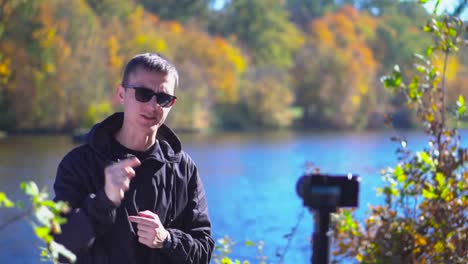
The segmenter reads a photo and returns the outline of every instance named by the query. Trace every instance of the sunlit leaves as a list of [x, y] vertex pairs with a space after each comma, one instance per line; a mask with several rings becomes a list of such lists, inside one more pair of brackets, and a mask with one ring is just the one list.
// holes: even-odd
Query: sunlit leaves
[[[30, 205], [32, 208], [25, 212], [26, 215], [32, 212], [34, 217], [32, 223], [35, 235], [47, 245], [43, 247], [40, 255], [42, 260], [58, 263], [59, 254], [65, 257], [72, 263], [76, 261], [76, 256], [69, 250], [54, 241], [53, 235], [61, 232], [60, 225], [65, 223], [66, 219], [62, 217], [63, 214], [68, 213], [70, 209], [66, 202], [56, 202], [48, 199], [49, 194], [45, 191], [40, 191], [36, 183], [32, 181], [28, 182], [22, 182], [20, 186], [23, 191], [30, 199]], [[3, 192], [0, 192], [0, 207], [2, 207], [2, 203], [6, 207], [11, 207], [15, 204], [9, 200]], [[24, 206], [20, 206], [18, 201], [15, 206], [19, 209], [24, 209]]]
[[[358, 256], [359, 260], [366, 263], [389, 262], [396, 260], [402, 263], [413, 263], [416, 259], [440, 263], [465, 263], [468, 252], [463, 246], [467, 238], [466, 213], [468, 206], [467, 198], [468, 190], [466, 180], [468, 176], [466, 164], [468, 157], [467, 150], [461, 146], [460, 137], [456, 129], [449, 129], [444, 121], [445, 108], [444, 97], [448, 91], [443, 89], [446, 84], [442, 79], [460, 84], [465, 82], [460, 81], [463, 77], [450, 78], [449, 74], [456, 71], [456, 62], [444, 58], [449, 53], [457, 49], [445, 39], [454, 37], [457, 33], [449, 27], [457, 27], [456, 23], [446, 23], [455, 19], [440, 17], [434, 17], [425, 30], [432, 33], [437, 41], [427, 49], [426, 56], [420, 55], [414, 56], [417, 75], [407, 79], [411, 80], [406, 86], [401, 76], [410, 76], [395, 68], [392, 74], [382, 79], [385, 86], [407, 95], [408, 107], [415, 110], [424, 124], [426, 134], [429, 138], [429, 148], [414, 153], [398, 149], [397, 154], [405, 153], [399, 159], [400, 163], [393, 169], [384, 170], [382, 176], [386, 185], [378, 190], [385, 196], [384, 205], [380, 207], [372, 207], [371, 212], [364, 224], [359, 225], [363, 231], [358, 235], [342, 232], [336, 235], [341, 241], [337, 243], [341, 253], [352, 257]], [[464, 96], [458, 96], [455, 114], [461, 118], [465, 112]], [[440, 51], [445, 51], [441, 59], [434, 59], [436, 55], [440, 55]], [[445, 72], [440, 69], [448, 68]]]
[[21, 188], [27, 195], [32, 196], [38, 196], [39, 194], [39, 190], [35, 182], [22, 182], [21, 184]]
[[[226, 236], [217, 240], [215, 247], [215, 251], [213, 255], [212, 261], [217, 264], [248, 264], [251, 263], [247, 260], [242, 261], [237, 259], [233, 260], [229, 256], [232, 252], [233, 248], [237, 243], [228, 236]], [[257, 247], [257, 255], [258, 253], [257, 259], [260, 261], [255, 263], [266, 264], [266, 257], [261, 255], [263, 248], [263, 241], [257, 242], [257, 243], [246, 239], [244, 245], [248, 247]]]
[[0, 208], [3, 207], [10, 208], [14, 206], [14, 203], [9, 199], [8, 198], [5, 193], [1, 192], [0, 193]]

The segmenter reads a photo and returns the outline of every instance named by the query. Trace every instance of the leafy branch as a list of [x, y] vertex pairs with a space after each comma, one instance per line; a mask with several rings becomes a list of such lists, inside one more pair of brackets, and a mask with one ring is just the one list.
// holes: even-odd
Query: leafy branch
[[[70, 211], [70, 207], [64, 202], [60, 201], [58, 202], [48, 199], [49, 194], [44, 190], [40, 191], [35, 182], [22, 182], [20, 186], [24, 193], [29, 197], [31, 204], [31, 208], [24, 211], [9, 221], [0, 225], [0, 230], [5, 229], [8, 225], [32, 214], [34, 215], [34, 219], [31, 223], [35, 234], [40, 240], [44, 242], [46, 246], [42, 248], [40, 256], [42, 260], [48, 260], [54, 263], [59, 263], [58, 259], [60, 255], [66, 258], [72, 263], [76, 261], [76, 256], [62, 245], [54, 241], [53, 236], [61, 233], [60, 225], [64, 224], [67, 220], [61, 215]], [[0, 192], [0, 207], [11, 208], [16, 207], [20, 209], [24, 209], [22, 203], [18, 202], [15, 203], [8, 198], [5, 193]]]

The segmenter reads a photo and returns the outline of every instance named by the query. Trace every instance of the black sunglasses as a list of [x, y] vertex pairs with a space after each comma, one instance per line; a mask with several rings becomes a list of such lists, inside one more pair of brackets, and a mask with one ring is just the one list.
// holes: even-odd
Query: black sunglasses
[[134, 89], [135, 91], [135, 99], [140, 102], [145, 103], [150, 101], [153, 96], [156, 96], [156, 101], [160, 106], [165, 108], [173, 105], [176, 103], [177, 97], [161, 92], [156, 93], [152, 90], [148, 88], [140, 86], [128, 86], [124, 88]]

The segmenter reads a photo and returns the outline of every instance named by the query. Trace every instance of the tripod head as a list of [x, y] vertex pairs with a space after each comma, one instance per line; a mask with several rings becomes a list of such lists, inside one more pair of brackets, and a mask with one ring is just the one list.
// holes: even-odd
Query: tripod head
[[308, 174], [301, 177], [297, 183], [296, 189], [298, 194], [303, 200], [304, 205], [314, 212], [315, 216], [315, 229], [313, 235], [313, 254], [311, 263], [316, 264], [329, 264], [329, 254], [330, 240], [328, 234], [330, 223], [330, 213], [335, 212], [338, 207], [358, 207], [358, 202], [359, 186], [360, 178], [356, 175], [349, 174], [345, 175]]
[[305, 206], [312, 210], [317, 209], [326, 209], [324, 208], [335, 209], [338, 207], [357, 207], [358, 205], [359, 184], [360, 178], [356, 175], [349, 174], [345, 175], [312, 174], [311, 174], [301, 176], [297, 184], [297, 192], [303, 200]]

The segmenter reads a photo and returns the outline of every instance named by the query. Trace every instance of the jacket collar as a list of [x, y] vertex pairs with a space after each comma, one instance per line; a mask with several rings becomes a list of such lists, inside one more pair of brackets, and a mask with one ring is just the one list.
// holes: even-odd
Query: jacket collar
[[[122, 127], [123, 121], [123, 112], [115, 113], [93, 127], [86, 135], [86, 143], [90, 145], [97, 153], [107, 158], [112, 157], [111, 148], [111, 140], [115, 133]], [[158, 129], [156, 137], [158, 142], [149, 157], [163, 163], [170, 163], [179, 162], [181, 158], [182, 146], [180, 141], [176, 134], [168, 127], [163, 124]]]

